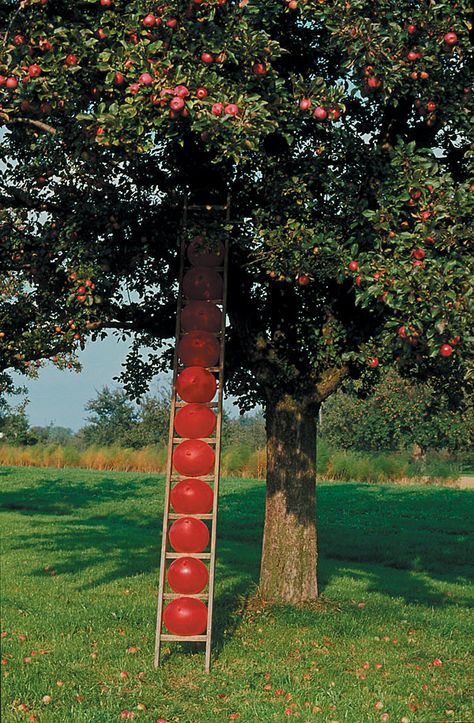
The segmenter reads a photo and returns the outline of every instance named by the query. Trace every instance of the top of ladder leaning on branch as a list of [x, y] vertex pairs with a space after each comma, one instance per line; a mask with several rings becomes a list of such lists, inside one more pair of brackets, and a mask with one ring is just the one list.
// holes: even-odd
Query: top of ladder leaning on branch
[[223, 205], [199, 205], [186, 201], [183, 218], [174, 364], [171, 402], [168, 458], [166, 476], [156, 635], [155, 666], [159, 666], [162, 642], [205, 642], [205, 670], [210, 671], [218, 496], [220, 459], [227, 279], [230, 212], [230, 196]]

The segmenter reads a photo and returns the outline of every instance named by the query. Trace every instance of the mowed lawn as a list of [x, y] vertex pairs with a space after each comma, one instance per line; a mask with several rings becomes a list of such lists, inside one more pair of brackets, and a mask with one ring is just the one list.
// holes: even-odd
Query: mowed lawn
[[307, 721], [419, 721], [473, 721], [470, 606], [472, 595], [469, 579], [472, 550], [472, 491], [442, 488], [319, 483], [318, 489], [320, 604], [310, 609], [274, 608], [260, 604], [256, 596], [264, 504], [264, 485], [259, 481], [236, 479], [223, 480], [219, 523], [213, 666], [210, 676], [203, 672], [203, 652], [197, 644], [165, 646], [164, 664], [158, 671], [152, 667], [163, 493], [163, 479], [153, 475], [48, 469], [4, 468], [0, 470], [2, 550], [2, 721], [35, 720], [56, 723], [119, 721], [124, 710], [136, 720], [186, 723], [280, 721], [292, 718]]

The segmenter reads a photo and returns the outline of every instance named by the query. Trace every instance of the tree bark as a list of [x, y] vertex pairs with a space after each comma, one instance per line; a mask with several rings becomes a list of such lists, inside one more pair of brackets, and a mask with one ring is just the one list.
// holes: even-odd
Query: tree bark
[[318, 408], [288, 395], [267, 402], [266, 424], [267, 428], [267, 493], [260, 582], [260, 592], [263, 598], [269, 601], [287, 604], [300, 604], [316, 599], [318, 594], [316, 569], [317, 564], [316, 511], [316, 424]]

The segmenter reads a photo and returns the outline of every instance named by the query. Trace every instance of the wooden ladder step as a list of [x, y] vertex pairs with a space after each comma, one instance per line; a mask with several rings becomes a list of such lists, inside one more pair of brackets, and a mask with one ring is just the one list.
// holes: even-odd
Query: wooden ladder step
[[[208, 403], [202, 403], [201, 402], [202, 406], [206, 406], [210, 408], [217, 408], [219, 403], [215, 402], [210, 402]], [[181, 402], [176, 402], [175, 407], [180, 408], [186, 406], [187, 406], [188, 402], [180, 401]]]
[[160, 637], [161, 641], [168, 642], [168, 641], [191, 642], [207, 642], [207, 635], [187, 636], [180, 636], [168, 634], [161, 634]]
[[208, 599], [209, 595], [208, 593], [194, 594], [171, 593], [164, 593], [163, 595], [164, 599], [177, 599], [182, 597], [189, 598], [200, 599], [204, 600]]
[[169, 519], [195, 518], [198, 519], [209, 520], [213, 519], [214, 515], [213, 513], [203, 514], [197, 514], [175, 513], [170, 513], [168, 516]]
[[177, 473], [173, 473], [171, 476], [172, 481], [173, 480], [182, 480], [188, 478], [198, 478], [203, 481], [214, 481], [216, 476], [214, 475], [193, 475], [195, 476], [187, 475], [182, 475]]
[[180, 552], [166, 552], [166, 559], [178, 559], [184, 557], [189, 557], [198, 559], [209, 560], [211, 559], [211, 553], [209, 552], [196, 553]]
[[[172, 439], [173, 444], [179, 444], [185, 441], [191, 441], [189, 440], [193, 438], [177, 437], [173, 437], [173, 441]], [[216, 438], [199, 438], [199, 441], [201, 441], [205, 442], [209, 444], [216, 444], [217, 442]]]

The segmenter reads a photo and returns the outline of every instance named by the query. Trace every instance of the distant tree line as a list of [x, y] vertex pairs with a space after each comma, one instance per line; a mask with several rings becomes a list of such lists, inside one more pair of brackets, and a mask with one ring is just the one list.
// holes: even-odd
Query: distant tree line
[[[83, 449], [93, 446], [117, 446], [137, 449], [153, 445], [162, 446], [167, 443], [169, 426], [169, 393], [161, 388], [156, 395], [149, 394], [142, 399], [140, 404], [132, 403], [123, 389], [104, 386], [84, 407], [88, 413], [86, 424], [76, 432], [68, 428], [52, 424], [47, 426], [30, 426], [27, 414], [28, 399], [24, 399], [16, 405], [10, 405], [3, 399], [0, 404], [0, 441], [13, 445], [55, 444], [60, 445], [70, 445]], [[262, 412], [246, 414], [233, 419], [226, 411], [223, 416], [223, 446], [241, 445], [252, 450], [265, 446], [265, 425]]]
[[327, 400], [321, 411], [320, 436], [334, 448], [361, 451], [389, 451], [410, 449], [415, 445], [424, 451], [445, 449], [452, 452], [472, 450], [474, 439], [474, 397], [466, 390], [456, 398], [433, 382], [420, 382], [406, 380], [393, 369], [380, 377], [379, 382], [367, 391], [364, 387], [364, 381], [349, 382]]
[[[472, 395], [467, 393], [455, 400], [432, 383], [411, 381], [403, 378], [394, 370], [389, 370], [376, 385], [366, 389], [363, 380], [349, 382], [327, 400], [321, 411], [319, 435], [330, 447], [343, 450], [366, 451], [384, 451], [411, 450], [415, 445], [422, 450], [448, 450], [452, 452], [471, 452], [474, 440], [474, 405]], [[169, 411], [169, 393], [164, 389], [144, 397], [139, 405], [132, 403], [123, 389], [104, 386], [85, 406], [88, 416], [85, 425], [76, 432], [61, 426], [30, 426], [27, 414], [28, 399], [23, 399], [15, 405], [8, 404], [4, 399], [0, 400], [0, 441], [12, 445], [28, 445], [41, 444], [70, 445], [78, 448], [118, 446], [137, 449], [154, 445], [165, 446], [168, 439]], [[234, 417], [224, 411], [222, 436], [224, 448], [238, 447], [249, 452], [265, 447], [265, 419], [261, 410], [253, 413]]]

